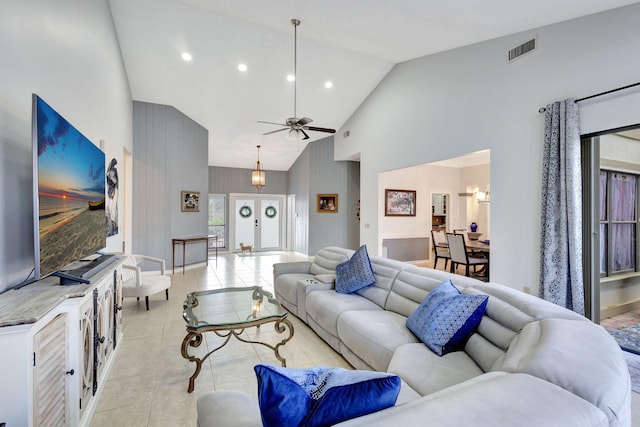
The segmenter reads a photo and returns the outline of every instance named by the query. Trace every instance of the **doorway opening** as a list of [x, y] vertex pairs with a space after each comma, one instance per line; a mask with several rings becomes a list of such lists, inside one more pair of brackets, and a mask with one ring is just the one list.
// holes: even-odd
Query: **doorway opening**
[[251, 247], [251, 252], [282, 250], [286, 243], [285, 237], [286, 233], [286, 196], [275, 194], [233, 194], [229, 195], [230, 203], [228, 248], [232, 252], [244, 252], [241, 247]]
[[[583, 185], [589, 191], [584, 191], [584, 237], [585, 289], [587, 314], [594, 322], [599, 323], [621, 342], [627, 332], [636, 334], [635, 328], [640, 331], [640, 241], [640, 147], [640, 125], [633, 126], [587, 135], [582, 138], [584, 172]], [[635, 344], [636, 352], [640, 352], [640, 340]]]
[[[381, 206], [378, 219], [378, 236], [383, 256], [423, 266], [433, 267], [435, 258], [433, 242], [433, 231], [452, 232], [459, 230], [468, 237], [467, 232], [471, 231], [470, 224], [475, 223], [477, 227], [471, 237], [476, 240], [490, 240], [490, 199], [486, 198], [481, 202], [478, 196], [481, 192], [488, 196], [490, 185], [490, 150], [487, 149], [458, 157], [380, 173], [379, 184], [380, 194], [384, 194], [386, 189], [403, 189], [416, 191], [416, 200], [415, 215], [409, 219], [385, 215], [385, 208]], [[440, 262], [437, 267], [444, 270], [444, 263]]]

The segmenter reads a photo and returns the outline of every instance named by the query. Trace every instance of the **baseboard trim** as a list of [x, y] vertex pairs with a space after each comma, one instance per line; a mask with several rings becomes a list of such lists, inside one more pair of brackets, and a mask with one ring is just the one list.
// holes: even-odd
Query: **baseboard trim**
[[631, 301], [613, 306], [606, 307], [600, 311], [600, 318], [605, 319], [626, 313], [630, 311], [640, 310], [640, 299], [635, 301]]

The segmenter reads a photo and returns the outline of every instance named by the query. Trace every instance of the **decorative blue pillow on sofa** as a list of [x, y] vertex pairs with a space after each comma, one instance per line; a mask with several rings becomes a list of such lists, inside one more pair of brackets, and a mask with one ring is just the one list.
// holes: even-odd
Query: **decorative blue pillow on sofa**
[[348, 294], [375, 283], [375, 276], [370, 261], [366, 247], [366, 245], [362, 245], [352, 256], [349, 260], [336, 266], [336, 279], [335, 290], [339, 293]]
[[257, 377], [259, 406], [264, 427], [316, 427], [329, 426], [350, 419], [390, 407], [394, 405], [400, 391], [401, 381], [399, 377], [388, 373], [359, 370], [348, 370], [340, 368], [316, 367], [305, 369], [284, 368], [271, 365], [259, 364], [254, 367]]
[[406, 326], [435, 353], [441, 356], [450, 352], [463, 349], [468, 339], [477, 329], [485, 312], [488, 300], [488, 295], [468, 295], [460, 293], [449, 279], [436, 287], [429, 293], [414, 312], [406, 319]]

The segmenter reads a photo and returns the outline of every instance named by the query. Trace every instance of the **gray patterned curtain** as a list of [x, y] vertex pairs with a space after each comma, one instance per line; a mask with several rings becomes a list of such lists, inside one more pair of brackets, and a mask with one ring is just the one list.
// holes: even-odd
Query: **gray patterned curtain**
[[545, 123], [541, 215], [541, 257], [540, 297], [584, 315], [584, 289], [582, 267], [582, 213], [581, 156], [578, 105], [571, 99], [547, 105], [545, 115]]

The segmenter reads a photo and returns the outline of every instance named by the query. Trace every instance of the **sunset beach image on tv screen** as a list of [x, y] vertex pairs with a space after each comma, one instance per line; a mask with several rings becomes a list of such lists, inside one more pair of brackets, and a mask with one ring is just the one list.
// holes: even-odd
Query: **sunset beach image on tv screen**
[[40, 276], [44, 277], [70, 263], [104, 248], [106, 244], [105, 185], [105, 157], [104, 153], [40, 98], [36, 96], [36, 110], [38, 205]]

